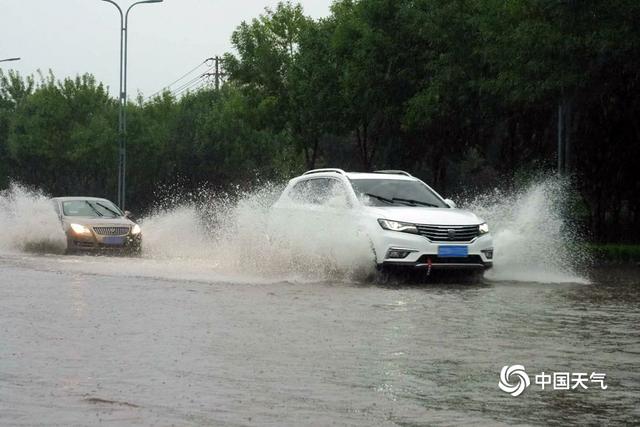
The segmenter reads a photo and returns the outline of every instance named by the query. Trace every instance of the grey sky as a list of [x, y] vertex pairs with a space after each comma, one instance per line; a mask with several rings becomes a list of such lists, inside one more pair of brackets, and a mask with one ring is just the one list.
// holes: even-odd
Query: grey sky
[[[108, 85], [112, 94], [118, 94], [119, 17], [114, 6], [99, 0], [0, 0], [0, 59], [18, 56], [22, 58], [21, 62], [1, 63], [2, 70], [13, 68], [24, 74], [34, 73], [39, 69], [46, 71], [51, 68], [58, 78], [89, 72]], [[139, 89], [146, 97], [179, 77], [208, 57], [231, 50], [230, 34], [241, 21], [251, 19], [263, 12], [265, 7], [277, 4], [278, 0], [248, 0], [234, 1], [212, 0], [164, 0], [164, 3], [139, 5], [131, 12], [129, 38], [129, 93], [132, 98]], [[316, 18], [328, 15], [331, 0], [303, 0], [305, 13]], [[116, 0], [123, 8], [133, 3], [133, 0]]]

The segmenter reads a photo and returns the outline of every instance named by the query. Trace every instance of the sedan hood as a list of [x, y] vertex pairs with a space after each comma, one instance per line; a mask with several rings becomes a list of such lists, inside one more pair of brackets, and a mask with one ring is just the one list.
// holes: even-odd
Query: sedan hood
[[476, 225], [485, 222], [473, 213], [462, 209], [440, 208], [418, 207], [367, 207], [369, 211], [380, 218], [418, 224], [441, 225]]

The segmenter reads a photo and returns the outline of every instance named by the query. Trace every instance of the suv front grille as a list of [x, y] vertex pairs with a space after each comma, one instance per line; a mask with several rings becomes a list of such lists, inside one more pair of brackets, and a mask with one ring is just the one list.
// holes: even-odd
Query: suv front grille
[[429, 240], [439, 242], [468, 242], [479, 236], [479, 225], [465, 226], [416, 225], [419, 234], [428, 238]]
[[106, 236], [119, 236], [128, 235], [130, 228], [128, 227], [93, 227], [94, 231], [99, 235]]

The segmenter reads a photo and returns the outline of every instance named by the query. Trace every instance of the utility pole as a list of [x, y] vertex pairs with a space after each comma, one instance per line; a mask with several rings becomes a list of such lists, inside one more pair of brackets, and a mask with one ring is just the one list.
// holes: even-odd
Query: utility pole
[[11, 62], [18, 61], [22, 58], [16, 57], [18, 58], [12, 58], [4, 59], [0, 60], [0, 62]]
[[215, 89], [219, 91], [221, 83], [222, 78], [225, 74], [221, 71], [221, 59], [218, 55], [214, 57], [215, 65], [215, 74], [214, 72], [215, 80]]
[[222, 70], [222, 59], [217, 56], [209, 59], [214, 61], [210, 69], [212, 68], [216, 71], [213, 72], [205, 73], [200, 77], [206, 78], [208, 83], [210, 78], [214, 78], [215, 89], [218, 90], [220, 89], [223, 79], [226, 74]]

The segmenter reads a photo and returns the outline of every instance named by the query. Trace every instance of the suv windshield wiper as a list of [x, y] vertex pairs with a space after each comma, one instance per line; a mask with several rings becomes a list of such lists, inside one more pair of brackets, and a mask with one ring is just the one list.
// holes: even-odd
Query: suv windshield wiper
[[120, 215], [120, 214], [106, 206], [99, 202], [96, 202], [97, 205], [105, 209], [110, 212], [115, 216], [113, 217], [119, 217]]
[[374, 194], [368, 193], [364, 193], [364, 195], [368, 196], [387, 203], [390, 204], [394, 204], [394, 201], [391, 199], [385, 198], [385, 197]]
[[100, 217], [105, 216], [97, 210], [89, 201], [85, 200], [85, 203], [90, 206], [91, 209]]
[[415, 205], [419, 205], [423, 206], [434, 207], [438, 208], [439, 206], [434, 204], [417, 200], [411, 199], [395, 198], [391, 199], [391, 200], [395, 202], [396, 201], [408, 203]]

